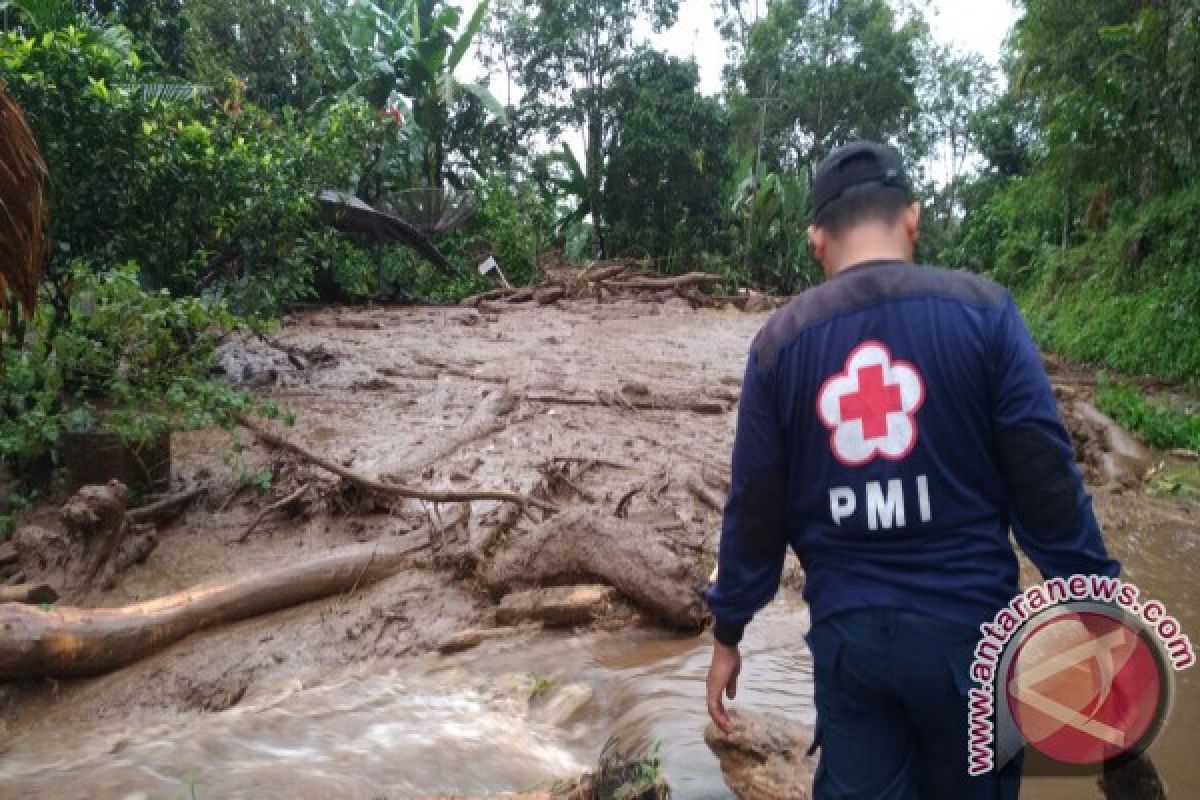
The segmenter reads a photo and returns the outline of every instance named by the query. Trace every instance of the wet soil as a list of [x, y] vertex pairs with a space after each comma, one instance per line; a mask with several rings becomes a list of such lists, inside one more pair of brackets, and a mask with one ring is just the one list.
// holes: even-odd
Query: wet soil
[[[559, 308], [516, 309], [495, 315], [461, 307], [311, 311], [290, 317], [256, 365], [233, 359], [237, 379], [297, 414], [285, 436], [363, 475], [445, 489], [490, 488], [542, 493], [561, 507], [614, 516], [651, 526], [673, 551], [706, 575], [715, 553], [719, 516], [703, 493], [722, 495], [734, 425], [734, 406], [749, 342], [768, 317], [735, 311], [693, 310], [682, 300], [654, 304], [626, 300], [608, 305], [575, 300]], [[207, 430], [173, 437], [175, 488], [209, 485], [209, 493], [163, 530], [152, 556], [122, 573], [113, 589], [89, 594], [88, 605], [115, 606], [353, 543], [403, 536], [431, 535], [431, 550], [412, 568], [368, 588], [197, 634], [125, 669], [98, 678], [58, 682], [43, 679], [0, 687], [0, 751], [51, 742], [60, 732], [186, 728], [191, 715], [247, 707], [279, 686], [312, 686], [350, 670], [375, 676], [429, 671], [439, 642], [460, 630], [493, 627], [496, 601], [479, 574], [442, 555], [448, 530], [470, 541], [469, 531], [492, 524], [503, 510], [496, 502], [477, 502], [463, 525], [456, 506], [371, 500], [296, 458], [261, 447], [249, 434]], [[1200, 503], [1185, 494], [1154, 497], [1150, 483], [1106, 480], [1089, 468], [1096, 505], [1111, 547], [1146, 595], [1161, 598], [1188, 630], [1200, 635], [1199, 588]], [[629, 603], [577, 632], [581, 642], [619, 628], [639, 642], [636, 657], [605, 653], [605, 668], [637, 679], [657, 647], [667, 663], [687, 652], [687, 690], [674, 693], [661, 718], [673, 720], [682, 695], [700, 691], [702, 639], [653, 632], [653, 616]], [[1200, 731], [1200, 683], [1183, 674], [1172, 727], [1153, 751], [1178, 797], [1200, 796], [1200, 773], [1188, 745]], [[703, 704], [698, 700], [679, 723], [639, 719], [635, 725], [664, 739], [688, 737], [683, 768], [714, 760], [702, 750]], [[235, 541], [264, 507], [306, 485], [313, 487], [300, 504], [265, 518], [243, 543]], [[553, 660], [563, 632], [520, 634], [533, 652]], [[1091, 390], [1079, 373], [1052, 363], [1055, 380], [1085, 399]], [[787, 690], [760, 703], [805, 718], [811, 711]], [[508, 641], [486, 643], [474, 656], [483, 675], [492, 656], [528, 646]], [[546, 771], [577, 768], [594, 737], [570, 750], [575, 760], [546, 755]], [[803, 668], [799, 623], [780, 664]], [[62, 527], [49, 503], [21, 522]], [[480, 425], [480, 408], [495, 402], [500, 391], [516, 399]], [[1090, 797], [1081, 790], [1052, 786], [1027, 797]], [[439, 790], [504, 789], [505, 782], [480, 779], [471, 787], [448, 783]], [[1184, 474], [1188, 465], [1156, 457], [1155, 474]], [[534, 531], [538, 518], [520, 517], [509, 537]], [[272, 476], [263, 494], [245, 485], [255, 475]], [[31, 780], [27, 797], [48, 797], [47, 784]], [[684, 780], [691, 797], [723, 797]], [[768, 686], [789, 682], [781, 672], [756, 678]], [[509, 674], [553, 671], [525, 662]], [[29, 569], [26, 580], [62, 577]]]

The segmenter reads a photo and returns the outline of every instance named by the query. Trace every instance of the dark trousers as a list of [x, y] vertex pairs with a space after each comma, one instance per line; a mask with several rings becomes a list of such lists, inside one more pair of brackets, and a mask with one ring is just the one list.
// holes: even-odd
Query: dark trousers
[[999, 772], [973, 778], [967, 774], [967, 747], [969, 671], [979, 630], [892, 608], [844, 612], [814, 625], [807, 638], [813, 657], [820, 761], [815, 780], [814, 800], [1017, 800], [1022, 770], [1018, 759]]

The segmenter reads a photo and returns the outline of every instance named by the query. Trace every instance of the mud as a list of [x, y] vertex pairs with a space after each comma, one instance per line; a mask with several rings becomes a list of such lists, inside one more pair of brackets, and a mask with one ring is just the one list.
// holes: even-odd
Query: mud
[[[244, 359], [233, 346], [222, 354], [226, 371], [297, 414], [286, 437], [362, 475], [447, 490], [489, 487], [539, 497], [581, 520], [604, 520], [604, 530], [652, 531], [660, 558], [673, 557], [686, 584], [712, 569], [734, 422], [734, 408], [747, 348], [767, 314], [690, 308], [687, 303], [566, 299], [555, 308], [533, 304], [494, 315], [471, 308], [319, 310], [294, 315], [268, 344], [259, 341]], [[433, 534], [427, 554], [415, 567], [365, 589], [190, 636], [132, 666], [98, 678], [65, 682], [34, 681], [0, 687], [0, 752], [12, 741], [41, 741], [59, 731], [173, 724], [183, 714], [239, 708], [270, 686], [312, 681], [351, 668], [382, 674], [439, 658], [438, 645], [465, 631], [493, 631], [503, 594], [520, 583], [522, 544], [546, 529], [543, 511], [515, 512], [494, 501], [455, 505], [371, 497], [289, 454], [264, 448], [249, 434], [207, 430], [173, 437], [175, 490], [204, 485], [210, 490], [158, 531], [158, 546], [143, 563], [128, 565], [113, 588], [90, 592], [91, 606], [121, 605], [351, 543]], [[1200, 607], [1193, 567], [1179, 557], [1200, 543], [1200, 519], [1194, 501], [1147, 497], [1140, 478], [1108, 480], [1097, 467], [1110, 448], [1101, 432], [1072, 423], [1083, 434], [1080, 454], [1114, 550], [1132, 564], [1131, 579], [1149, 583], [1187, 627]], [[637, 608], [619, 574], [594, 576], [573, 562], [545, 580], [555, 584], [609, 583], [623, 592], [612, 608], [575, 631], [653, 626], [665, 608]], [[561, 641], [562, 632], [513, 629], [500, 637], [478, 636], [484, 650]], [[1052, 377], [1072, 403], [1091, 399], [1087, 382], [1057, 368]], [[60, 581], [61, 567], [32, 558], [21, 569], [24, 581]], [[63, 527], [49, 504], [21, 519], [55, 534]], [[306, 487], [301, 500], [261, 519], [251, 535], [236, 541], [265, 508]], [[1198, 730], [1196, 686], [1181, 689], [1188, 729]], [[474, 793], [504, 785], [481, 781], [444, 790]], [[690, 734], [703, 752], [701, 702]], [[1186, 764], [1180, 744], [1163, 746], [1174, 764]], [[1176, 779], [1200, 792], [1200, 772]], [[489, 585], [502, 567], [514, 584]], [[582, 760], [561, 763], [561, 778]], [[800, 583], [792, 566], [788, 586]]]

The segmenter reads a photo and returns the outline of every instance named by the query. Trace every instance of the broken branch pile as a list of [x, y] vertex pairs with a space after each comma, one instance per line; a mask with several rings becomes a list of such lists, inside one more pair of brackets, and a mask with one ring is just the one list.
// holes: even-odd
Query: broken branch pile
[[660, 301], [673, 296], [681, 297], [695, 308], [732, 306], [750, 312], [771, 310], [781, 304], [781, 299], [746, 290], [734, 295], [716, 295], [702, 291], [702, 287], [712, 288], [724, 280], [720, 275], [696, 271], [674, 276], [660, 276], [637, 268], [638, 261], [604, 261], [593, 263], [582, 269], [554, 269], [547, 280], [537, 286], [521, 288], [507, 287], [494, 289], [464, 299], [460, 304], [488, 312], [539, 305], [553, 305], [564, 299], [580, 299], [591, 298], [602, 302], [625, 296]]

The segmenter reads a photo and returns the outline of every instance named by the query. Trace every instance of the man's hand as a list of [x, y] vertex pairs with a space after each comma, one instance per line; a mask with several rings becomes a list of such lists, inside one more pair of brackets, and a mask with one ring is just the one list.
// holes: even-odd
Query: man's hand
[[738, 648], [715, 643], [706, 684], [706, 696], [708, 713], [719, 729], [728, 736], [732, 731], [732, 725], [723, 703], [722, 692], [731, 700], [736, 697], [737, 681], [741, 667], [741, 658]]

